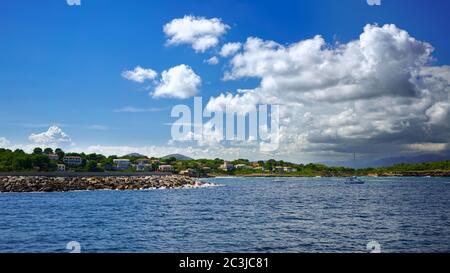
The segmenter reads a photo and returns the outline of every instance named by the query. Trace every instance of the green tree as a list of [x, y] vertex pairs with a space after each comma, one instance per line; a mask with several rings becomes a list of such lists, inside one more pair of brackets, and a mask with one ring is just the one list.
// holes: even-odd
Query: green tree
[[51, 148], [45, 148], [43, 152], [45, 152], [43, 153], [48, 155], [50, 154], [53, 154], [53, 149]]
[[60, 161], [62, 161], [65, 155], [64, 151], [62, 149], [58, 148], [54, 150], [56, 151], [55, 152], [58, 156]]
[[102, 169], [98, 167], [98, 165], [97, 161], [91, 160], [86, 163], [85, 170], [89, 172], [96, 172], [103, 171]]
[[33, 166], [33, 163], [30, 157], [26, 156], [21, 156], [19, 157], [13, 158], [12, 165], [12, 170], [17, 171], [22, 171], [31, 170]]
[[36, 154], [32, 156], [32, 162], [33, 168], [35, 168], [40, 171], [55, 171], [56, 169], [56, 164], [52, 163], [48, 157], [48, 156], [41, 154]]
[[43, 150], [41, 148], [37, 147], [35, 149], [34, 147], [33, 154], [38, 155], [42, 154], [43, 152]]
[[165, 159], [165, 163], [170, 165], [177, 161], [178, 160], [174, 157], [170, 157], [170, 158]]
[[277, 160], [271, 159], [269, 161], [268, 159], [265, 163], [264, 168], [267, 170], [271, 170], [275, 167], [277, 162], [275, 161]]

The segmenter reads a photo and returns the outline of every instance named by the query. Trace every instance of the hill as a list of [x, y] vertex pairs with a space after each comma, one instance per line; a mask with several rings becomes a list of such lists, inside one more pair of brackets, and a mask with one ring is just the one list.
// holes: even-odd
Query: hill
[[187, 156], [179, 154], [169, 154], [171, 155], [167, 155], [161, 158], [163, 159], [167, 159], [173, 157], [180, 161], [193, 160], [193, 159]]
[[131, 153], [124, 156], [125, 157], [135, 157], [144, 158], [147, 156], [137, 153]]

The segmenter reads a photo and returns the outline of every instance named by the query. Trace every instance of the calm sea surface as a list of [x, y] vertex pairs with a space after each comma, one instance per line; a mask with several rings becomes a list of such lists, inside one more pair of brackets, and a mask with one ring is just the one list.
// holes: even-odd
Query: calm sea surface
[[0, 193], [0, 252], [70, 252], [66, 248], [67, 242], [76, 241], [80, 243], [82, 252], [367, 252], [366, 246], [371, 241], [378, 241], [382, 252], [450, 252], [450, 178], [368, 178], [365, 185], [345, 185], [340, 178], [289, 178], [284, 182], [275, 182], [270, 178], [218, 178], [207, 180], [222, 186], [191, 189], [132, 191], [93, 191], [58, 193]]

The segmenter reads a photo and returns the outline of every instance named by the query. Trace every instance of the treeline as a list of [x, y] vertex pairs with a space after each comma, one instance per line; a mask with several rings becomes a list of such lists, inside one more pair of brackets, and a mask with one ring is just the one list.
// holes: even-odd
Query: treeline
[[[39, 153], [26, 154], [23, 150], [18, 149], [14, 151], [9, 150], [5, 149], [0, 149], [0, 172], [23, 171], [35, 170], [40, 171], [52, 171], [56, 170], [56, 163], [52, 162], [47, 155], [45, 155], [41, 149]], [[38, 150], [35, 151], [38, 152]]]
[[392, 165], [394, 166], [379, 168], [372, 168], [360, 170], [360, 171], [368, 173], [395, 173], [410, 172], [433, 171], [446, 171], [450, 170], [450, 160], [446, 160], [448, 161], [430, 162], [411, 164], [404, 164], [406, 163]]
[[[65, 153], [62, 149], [58, 148], [54, 150], [51, 148], [41, 148], [37, 147], [29, 154], [20, 149], [12, 150], [0, 148], [0, 172], [18, 172], [27, 171], [52, 172], [57, 170], [57, 164], [64, 164], [63, 160], [65, 156], [77, 156], [81, 157], [82, 161], [81, 165], [77, 166], [66, 166], [66, 170], [69, 170], [79, 172], [93, 172], [114, 171], [114, 159], [129, 159], [132, 164], [143, 157], [127, 156], [119, 157], [115, 155], [107, 156], [95, 153], [88, 154], [82, 153]], [[176, 160], [175, 158], [159, 159], [153, 157], [147, 159], [157, 161], [157, 163], [151, 163], [152, 170], [156, 170], [160, 164], [173, 164]], [[51, 160], [48, 156], [53, 154], [57, 154], [58, 158], [57, 160]], [[131, 166], [128, 170], [122, 170], [125, 171], [135, 171]]]
[[[220, 168], [225, 160], [219, 158], [213, 159], [183, 160], [178, 160], [174, 157], [164, 159], [152, 157], [144, 157], [148, 159], [153, 170], [157, 169], [159, 165], [167, 164], [173, 166], [175, 172], [179, 172], [190, 169], [200, 176], [208, 173], [234, 175], [265, 174], [276, 173], [277, 167], [284, 167], [296, 169], [294, 171], [285, 173], [285, 175], [302, 176], [331, 176], [364, 175], [409, 172], [431, 171], [440, 170], [445, 171], [450, 170], [450, 161], [432, 162], [413, 164], [397, 164], [390, 167], [382, 168], [369, 168], [356, 170], [351, 168], [341, 167], [331, 167], [321, 164], [297, 164], [280, 160], [269, 159], [271, 160], [252, 162], [246, 159], [239, 159], [229, 162], [235, 166], [240, 165], [250, 166], [248, 168], [225, 171]], [[63, 164], [63, 160], [64, 156], [78, 156], [82, 158], [82, 164], [79, 166], [67, 166], [70, 170], [94, 172], [110, 171], [114, 170], [114, 165], [113, 160], [118, 158], [129, 159], [131, 163], [135, 163], [142, 156], [106, 156], [94, 153], [89, 154], [81, 153], [66, 153], [61, 149], [43, 148], [36, 148], [29, 154], [19, 149], [13, 151], [0, 148], [0, 172], [29, 171], [40, 171], [47, 172], [57, 170], [57, 164]], [[50, 160], [49, 155], [54, 154], [58, 155], [58, 160]], [[135, 171], [131, 166], [130, 169], [124, 171]]]
[[[0, 172], [27, 171], [36, 171], [49, 172], [57, 170], [57, 164], [63, 164], [63, 160], [64, 156], [80, 156], [82, 159], [82, 163], [80, 166], [70, 167], [77, 171], [88, 171], [93, 172], [100, 171], [104, 171], [103, 166], [112, 165], [114, 157], [106, 157], [100, 154], [66, 153], [61, 149], [44, 148], [46, 149], [39, 148], [35, 148], [31, 154], [26, 153], [22, 150], [18, 149], [13, 151], [8, 149], [0, 149]], [[59, 158], [56, 160], [51, 160], [49, 157], [50, 154], [56, 154]]]
[[207, 159], [189, 160], [177, 161], [173, 158], [173, 165], [176, 171], [180, 171], [188, 169], [194, 169], [198, 174], [203, 175], [209, 172], [216, 173], [214, 174], [239, 175], [264, 174], [278, 173], [275, 171], [277, 167], [286, 167], [296, 169], [296, 172], [283, 172], [284, 175], [307, 176], [333, 176], [350, 175], [354, 173], [354, 169], [343, 167], [329, 167], [325, 165], [312, 163], [308, 164], [297, 164], [280, 160], [276, 160], [272, 159], [264, 161], [260, 161], [252, 162], [246, 159], [239, 159], [228, 162], [235, 166], [240, 165], [245, 165], [251, 167], [247, 169], [235, 169], [228, 171], [221, 170], [221, 166], [224, 162], [224, 159], [217, 158], [215, 159]]

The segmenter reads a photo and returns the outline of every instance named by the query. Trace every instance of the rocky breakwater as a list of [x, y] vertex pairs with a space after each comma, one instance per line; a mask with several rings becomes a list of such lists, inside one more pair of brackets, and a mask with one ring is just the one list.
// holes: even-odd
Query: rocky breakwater
[[34, 176], [0, 176], [0, 192], [58, 192], [82, 190], [136, 190], [160, 188], [169, 188], [192, 187], [199, 185], [201, 183], [188, 177], [175, 175], [165, 176], [135, 176], [127, 177], [123, 176], [105, 177], [56, 177]]

